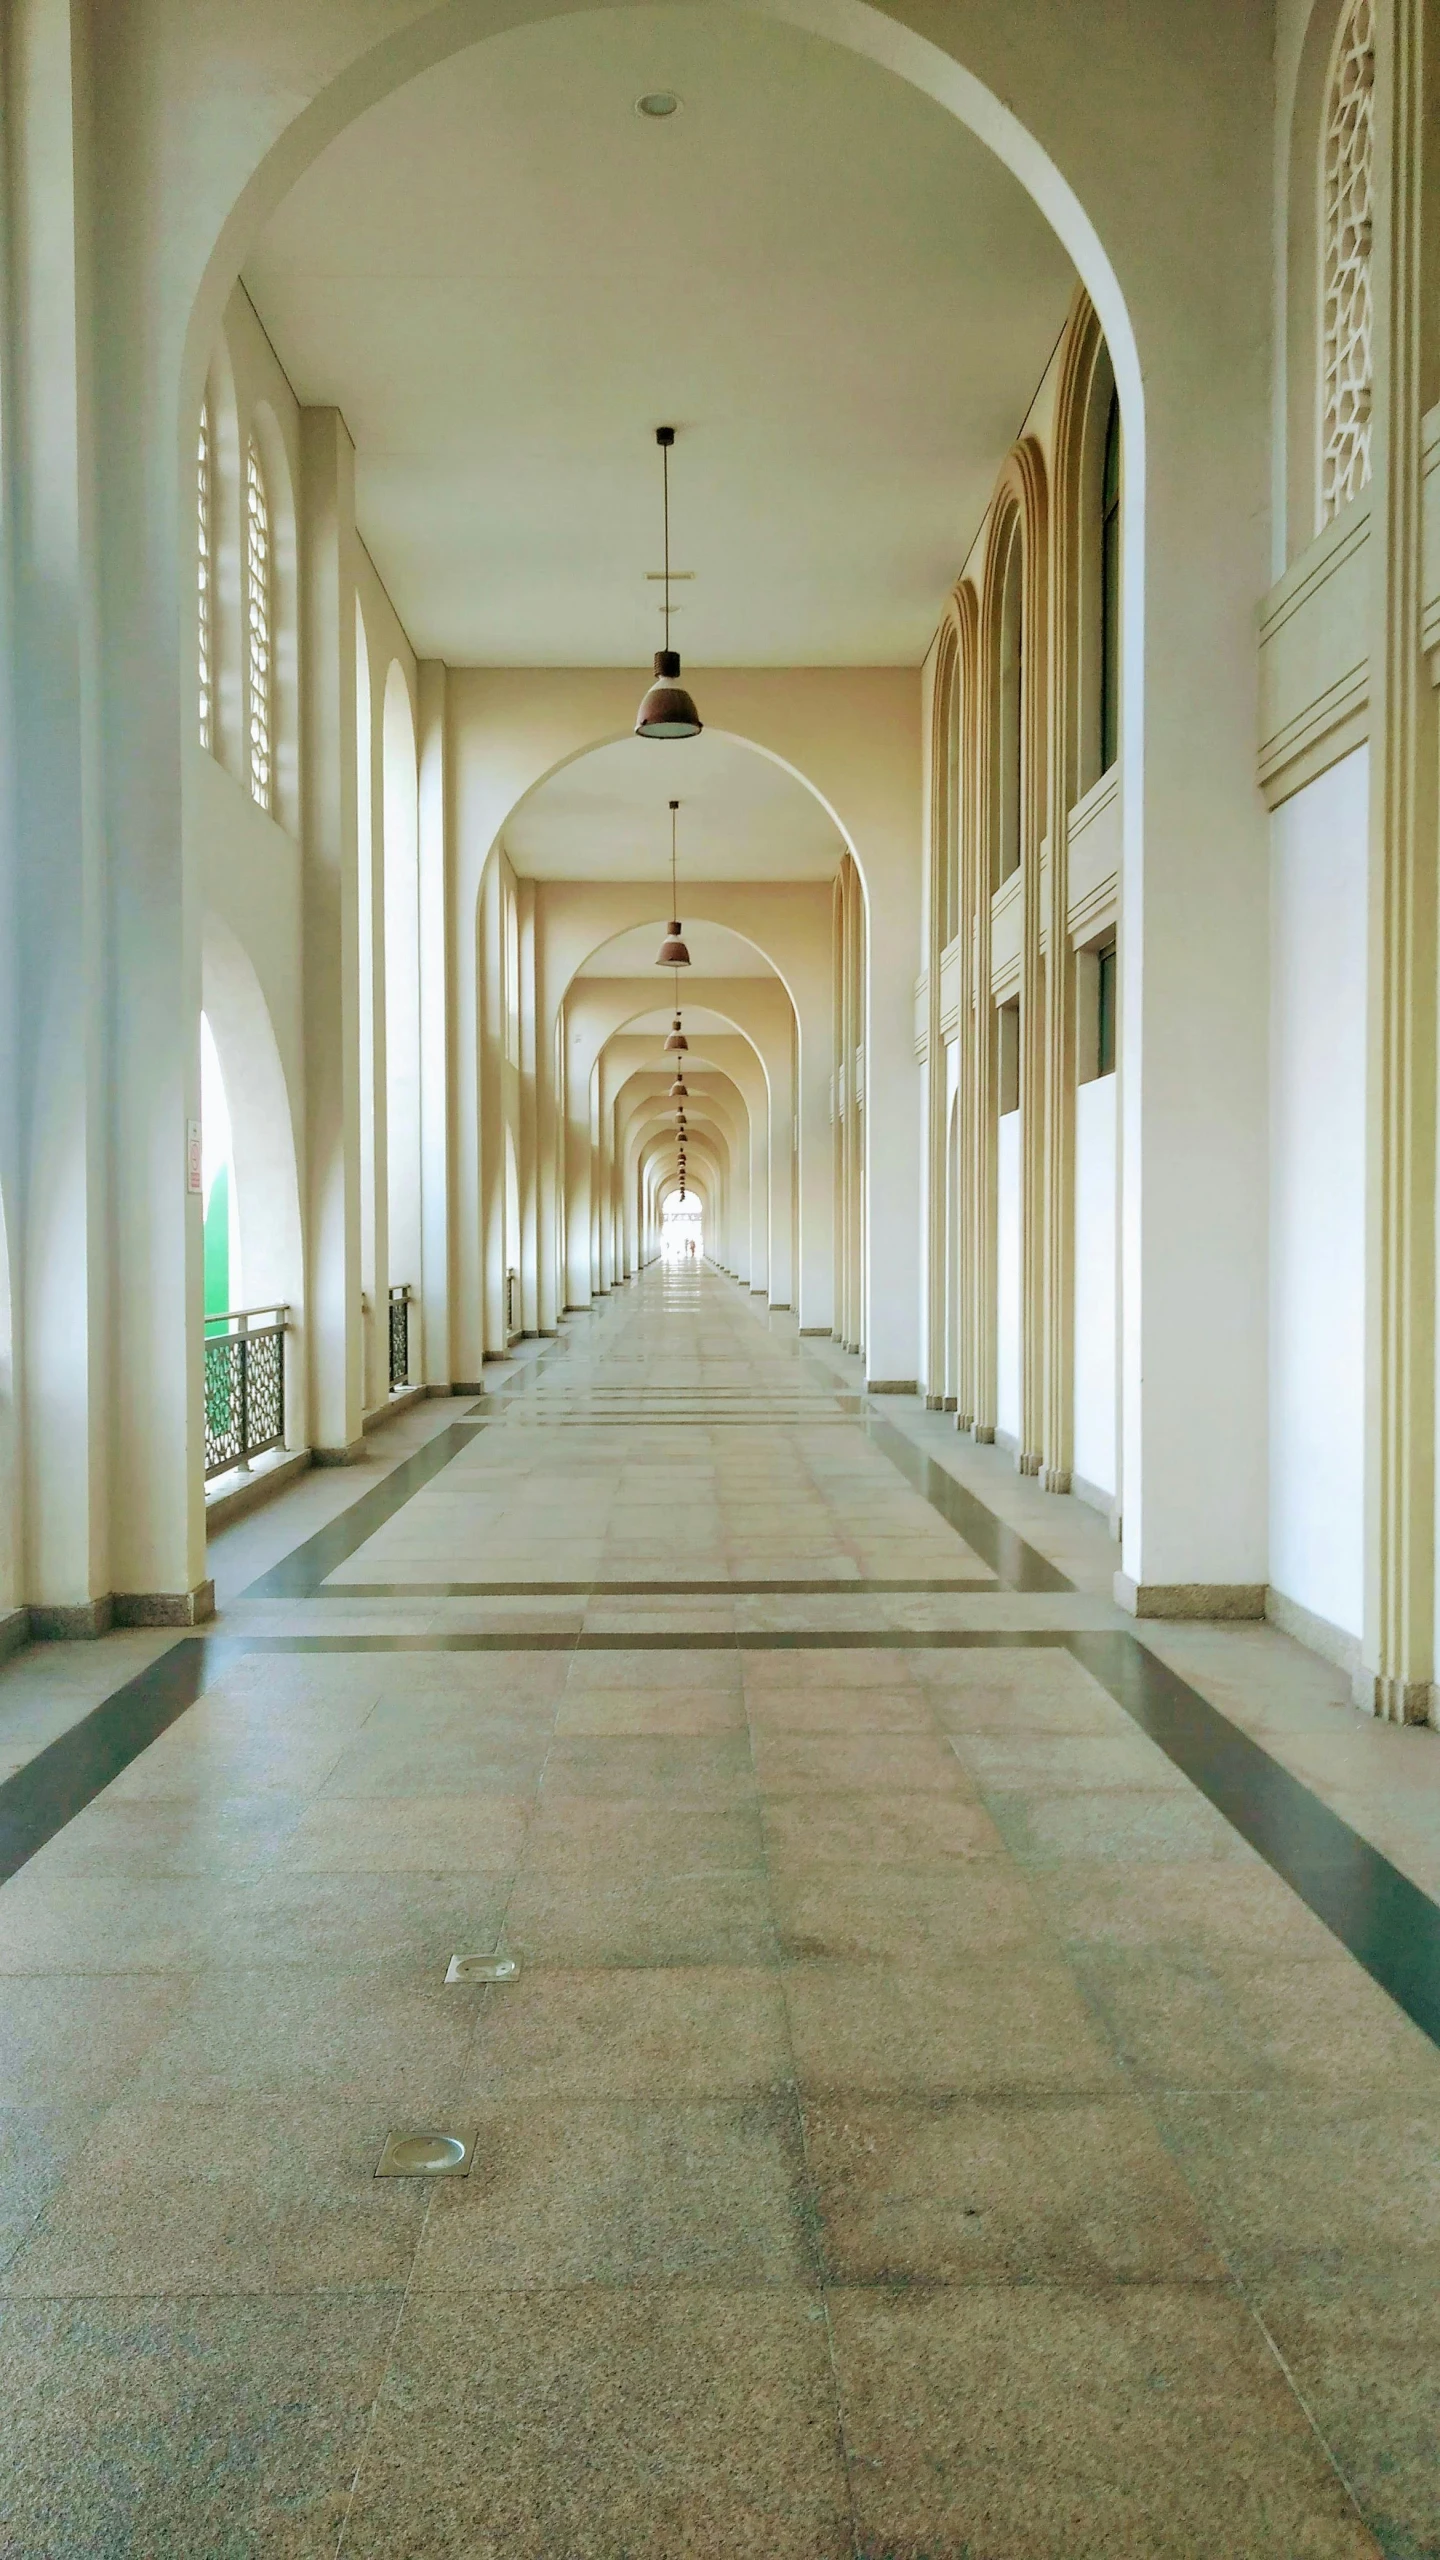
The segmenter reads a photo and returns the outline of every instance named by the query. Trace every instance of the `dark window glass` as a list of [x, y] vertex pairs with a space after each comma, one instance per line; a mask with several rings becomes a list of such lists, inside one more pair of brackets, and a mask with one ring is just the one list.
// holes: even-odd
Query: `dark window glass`
[[1102, 1076], [1114, 1073], [1116, 1063], [1117, 951], [1114, 943], [1097, 953], [1097, 1075]]
[[1012, 530], [1002, 589], [1000, 625], [999, 774], [999, 877], [1002, 882], [1018, 867], [1022, 855], [1021, 832], [1023, 690], [1023, 608], [1022, 589], [1023, 547], [1018, 521]]
[[1120, 418], [1118, 397], [1112, 392], [1106, 427], [1102, 480], [1100, 568], [1100, 762], [1102, 773], [1114, 764], [1118, 755], [1120, 651]]

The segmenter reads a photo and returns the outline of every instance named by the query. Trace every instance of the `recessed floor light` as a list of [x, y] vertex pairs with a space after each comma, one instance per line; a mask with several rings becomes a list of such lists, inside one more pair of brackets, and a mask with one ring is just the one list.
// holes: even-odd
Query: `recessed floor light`
[[660, 90], [642, 95], [636, 102], [636, 112], [650, 119], [663, 119], [672, 116], [680, 109], [682, 102], [676, 93], [666, 90]]
[[376, 2176], [436, 2176], [469, 2174], [474, 2141], [446, 2133], [421, 2132], [409, 2134], [391, 2134], [387, 2139], [376, 2172]]
[[470, 1982], [511, 1982], [519, 1976], [520, 1964], [516, 1958], [488, 1955], [457, 1955], [452, 1955], [445, 1979], [446, 1985]]

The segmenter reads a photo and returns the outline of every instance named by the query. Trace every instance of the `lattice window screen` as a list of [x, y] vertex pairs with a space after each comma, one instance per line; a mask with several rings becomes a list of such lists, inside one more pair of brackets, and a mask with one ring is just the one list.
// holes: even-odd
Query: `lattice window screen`
[[1320, 519], [1323, 527], [1370, 478], [1371, 356], [1371, 260], [1373, 171], [1374, 0], [1352, 0], [1338, 33], [1326, 109], [1322, 172], [1322, 359], [1320, 453]]
[[272, 777], [271, 734], [271, 673], [272, 667], [270, 522], [260, 455], [253, 437], [248, 446], [246, 472], [246, 552], [249, 778], [252, 796], [267, 812], [271, 807]]
[[202, 403], [199, 420], [197, 452], [197, 628], [198, 722], [200, 743], [208, 749], [213, 744], [213, 630], [212, 450], [209, 403]]

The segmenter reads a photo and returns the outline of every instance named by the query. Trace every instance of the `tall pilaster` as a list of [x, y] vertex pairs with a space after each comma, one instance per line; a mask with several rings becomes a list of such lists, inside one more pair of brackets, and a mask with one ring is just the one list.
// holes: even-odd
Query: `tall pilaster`
[[1374, 124], [1373, 368], [1371, 532], [1368, 1097], [1366, 1563], [1360, 1702], [1394, 1721], [1421, 1720], [1429, 1713], [1435, 1669], [1436, 886], [1436, 720], [1420, 645], [1422, 543], [1421, 418], [1434, 389], [1436, 260], [1427, 231], [1436, 221], [1425, 183], [1432, 67], [1427, 61], [1425, 0], [1381, 0], [1376, 13]]
[[362, 1444], [363, 1380], [360, 1184], [360, 1091], [354, 449], [339, 410], [317, 407], [301, 412], [302, 648], [304, 735], [303, 927], [308, 1261], [307, 1324], [311, 1442], [318, 1456], [333, 1464], [357, 1455]]

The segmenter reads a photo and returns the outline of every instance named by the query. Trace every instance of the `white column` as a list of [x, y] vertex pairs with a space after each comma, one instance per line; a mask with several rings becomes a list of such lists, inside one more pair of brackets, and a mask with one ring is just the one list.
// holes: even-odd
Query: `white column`
[[339, 410], [319, 408], [302, 411], [301, 553], [303, 590], [304, 816], [303, 876], [308, 1267], [307, 1331], [311, 1440], [318, 1459], [334, 1463], [356, 1456], [363, 1444], [360, 1217], [358, 851], [354, 539], [354, 449]]

